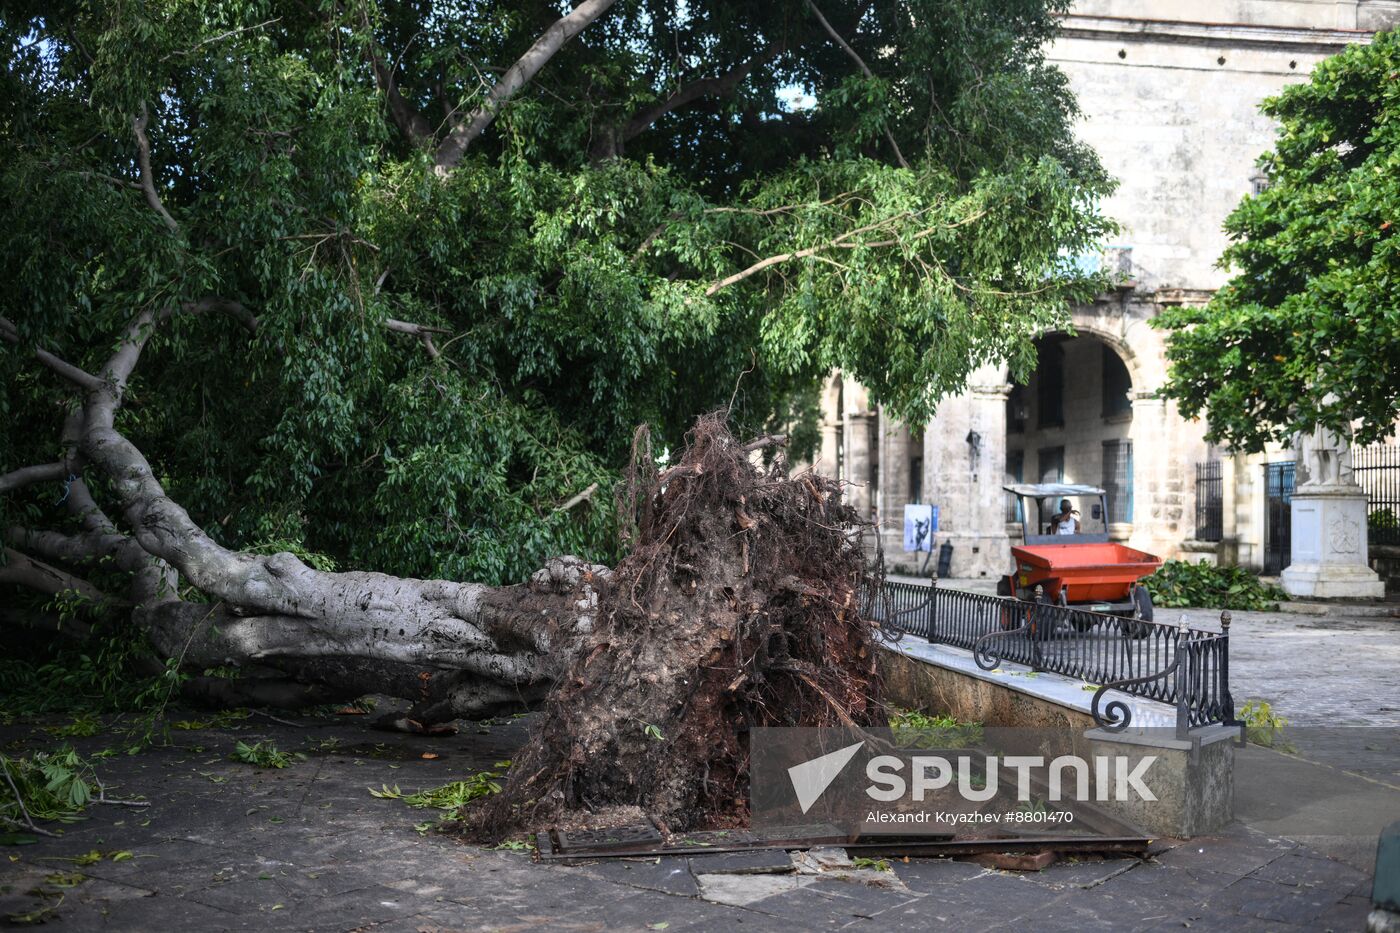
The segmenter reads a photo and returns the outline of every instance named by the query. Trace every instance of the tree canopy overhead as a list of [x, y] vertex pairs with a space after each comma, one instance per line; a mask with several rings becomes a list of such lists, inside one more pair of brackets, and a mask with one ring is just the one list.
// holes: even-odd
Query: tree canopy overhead
[[1293, 86], [1263, 104], [1263, 112], [1280, 122], [1276, 147], [1260, 159], [1268, 189], [1244, 199], [1225, 222], [1233, 242], [1219, 262], [1235, 274], [1205, 308], [1171, 310], [1153, 322], [1171, 330], [1167, 351], [1172, 368], [1165, 392], [1177, 399], [1186, 415], [1209, 417], [1208, 438], [1250, 451], [1320, 424], [1363, 445], [1390, 435], [1400, 414], [1400, 246], [1395, 227], [1400, 221], [1400, 38], [1394, 31], [1378, 34], [1370, 45], [1355, 45], [1317, 65], [1308, 82]]
[[[1006, 357], [1022, 372], [1031, 360], [1030, 338], [1096, 289], [1069, 258], [1096, 248], [1108, 226], [1095, 205], [1110, 185], [1093, 155], [1071, 138], [1075, 107], [1062, 76], [1041, 57], [1062, 0], [868, 0], [492, 2], [15, 2], [5, 3], [0, 186], [0, 333], [11, 346], [0, 357], [0, 491], [11, 552], [57, 562], [59, 549], [36, 530], [75, 535], [86, 520], [74, 501], [129, 507], [119, 479], [82, 456], [89, 422], [74, 402], [106, 379], [114, 429], [144, 455], [161, 486], [219, 546], [255, 553], [294, 552], [321, 569], [358, 568], [490, 583], [521, 580], [549, 554], [610, 555], [610, 479], [638, 422], [674, 445], [697, 413], [733, 403], [737, 431], [813, 425], [816, 385], [834, 367], [861, 379], [895, 414], [920, 421], [982, 361]], [[781, 102], [795, 89], [815, 102], [796, 109]]]

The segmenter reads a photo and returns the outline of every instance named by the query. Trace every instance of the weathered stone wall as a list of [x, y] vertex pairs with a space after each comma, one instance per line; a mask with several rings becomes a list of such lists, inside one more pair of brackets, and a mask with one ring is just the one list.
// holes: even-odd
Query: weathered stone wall
[[1097, 150], [1106, 168], [1120, 180], [1119, 189], [1104, 205], [1124, 226], [1118, 241], [1132, 248], [1132, 270], [1142, 289], [1151, 292], [1163, 288], [1215, 289], [1228, 275], [1213, 265], [1228, 241], [1220, 227], [1226, 215], [1251, 188], [1257, 158], [1273, 141], [1273, 125], [1257, 111], [1259, 103], [1289, 84], [1304, 81], [1316, 62], [1369, 35], [1357, 30], [1363, 18], [1370, 28], [1396, 19], [1398, 4], [1245, 0], [1079, 0], [1047, 56], [1066, 73], [1084, 114], [1078, 135]]

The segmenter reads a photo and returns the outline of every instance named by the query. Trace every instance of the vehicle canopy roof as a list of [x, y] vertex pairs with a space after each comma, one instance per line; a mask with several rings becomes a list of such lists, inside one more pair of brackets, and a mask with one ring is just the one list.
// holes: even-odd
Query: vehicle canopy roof
[[1106, 491], [1101, 488], [1087, 485], [1055, 483], [1045, 484], [1015, 484], [1002, 486], [1004, 490], [1019, 496], [1024, 496], [1039, 499], [1048, 497], [1067, 496], [1097, 496], [1104, 495]]

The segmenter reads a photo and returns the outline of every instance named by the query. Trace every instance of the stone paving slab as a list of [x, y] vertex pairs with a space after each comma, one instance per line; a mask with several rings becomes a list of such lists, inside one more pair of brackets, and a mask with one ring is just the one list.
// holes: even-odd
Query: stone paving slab
[[[505, 759], [526, 740], [525, 720], [438, 740], [371, 732], [362, 720], [308, 720], [299, 727], [248, 720], [242, 729], [181, 734], [178, 746], [104, 760], [99, 766], [111, 793], [148, 797], [148, 810], [96, 807], [89, 818], [36, 845], [0, 849], [0, 918], [45, 904], [29, 893], [53, 874], [79, 872], [89, 879], [64, 891], [48, 927], [55, 930], [474, 931], [478, 930], [679, 931], [879, 930], [1146, 930], [1355, 929], [1364, 904], [1365, 870], [1327, 858], [1320, 850], [1240, 825], [1218, 836], [1167, 846], [1152, 859], [1066, 860], [1037, 873], [1017, 874], [949, 860], [892, 860], [891, 871], [847, 870], [842, 877], [787, 872], [771, 853], [607, 860], [568, 865], [536, 862], [523, 852], [484, 849], [414, 828], [436, 814], [370, 795], [367, 788], [398, 785], [405, 793], [445, 783]], [[307, 754], [283, 771], [265, 771], [227, 760], [239, 740], [272, 740], [283, 750]], [[51, 737], [19, 726], [0, 729], [0, 744], [50, 747]], [[107, 857], [88, 866], [69, 861], [95, 849]], [[88, 754], [109, 741], [100, 735], [76, 742]], [[134, 853], [119, 862], [109, 857], [120, 850]]]

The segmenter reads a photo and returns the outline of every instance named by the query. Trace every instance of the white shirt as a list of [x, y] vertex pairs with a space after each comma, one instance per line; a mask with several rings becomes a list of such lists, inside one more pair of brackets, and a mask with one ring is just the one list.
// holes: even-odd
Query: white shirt
[[1060, 521], [1056, 526], [1056, 534], [1061, 535], [1070, 535], [1077, 534], [1078, 530], [1078, 520], [1071, 516]]

